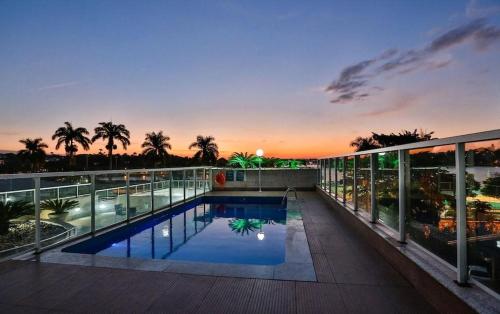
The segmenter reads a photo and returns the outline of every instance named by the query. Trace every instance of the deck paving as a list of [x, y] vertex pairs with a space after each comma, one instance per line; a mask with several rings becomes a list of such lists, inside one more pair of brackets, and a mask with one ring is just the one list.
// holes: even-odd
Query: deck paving
[[301, 192], [299, 196], [305, 228], [316, 275], [317, 282], [305, 282], [289, 280], [246, 279], [229, 277], [190, 275], [160, 271], [149, 271], [73, 265], [16, 260], [0, 263], [0, 313], [32, 313], [76, 312], [94, 313], [98, 312], [123, 313], [151, 312], [156, 313], [366, 313], [434, 313], [435, 311], [411, 285], [380, 256], [377, 252], [342, 223], [342, 218], [333, 210], [314, 192]]

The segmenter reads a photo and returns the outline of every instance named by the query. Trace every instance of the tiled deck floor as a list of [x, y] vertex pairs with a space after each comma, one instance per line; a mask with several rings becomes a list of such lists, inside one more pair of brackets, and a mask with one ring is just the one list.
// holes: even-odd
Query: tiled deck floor
[[431, 313], [435, 311], [398, 272], [394, 270], [378, 253], [367, 244], [362, 242], [348, 227], [342, 225], [341, 218], [314, 192], [304, 192], [299, 195], [302, 206], [304, 223], [313, 259], [318, 282], [302, 282], [175, 274], [166, 272], [155, 272], [32, 262], [28, 261], [11, 261], [0, 264], [0, 313], [59, 312], [112, 312], [211, 313], [374, 313]]

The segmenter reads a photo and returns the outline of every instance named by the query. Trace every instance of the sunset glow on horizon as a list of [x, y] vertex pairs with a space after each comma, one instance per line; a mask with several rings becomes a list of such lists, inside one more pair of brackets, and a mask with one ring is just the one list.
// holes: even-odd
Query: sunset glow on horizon
[[[437, 138], [496, 129], [500, 126], [500, 4], [496, 1], [424, 1], [406, 2], [384, 1], [292, 1], [283, 3], [222, 1], [154, 1], [148, 2], [118, 1], [2, 1], [0, 8], [0, 152], [21, 150], [20, 139], [41, 137], [49, 146], [48, 151], [63, 154], [64, 150], [55, 151], [51, 135], [66, 121], [88, 129], [91, 137], [98, 122], [107, 121], [124, 124], [131, 131], [131, 146], [125, 151], [119, 146], [117, 153], [139, 153], [146, 132], [161, 130], [171, 138], [172, 154], [191, 157], [194, 153], [187, 148], [198, 135], [214, 136], [222, 157], [227, 157], [234, 152], [252, 152], [261, 147], [268, 156], [287, 158], [311, 158], [354, 151], [348, 144], [358, 136], [369, 136], [371, 132], [386, 133], [417, 129], [434, 131]], [[90, 152], [106, 151], [104, 141], [94, 142]]]

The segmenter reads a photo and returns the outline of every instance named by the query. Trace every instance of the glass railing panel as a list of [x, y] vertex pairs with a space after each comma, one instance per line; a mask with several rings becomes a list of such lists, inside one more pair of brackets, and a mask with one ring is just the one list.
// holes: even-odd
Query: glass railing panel
[[187, 170], [185, 170], [186, 178], [186, 199], [189, 198], [194, 197], [195, 195], [195, 170], [189, 169]]
[[345, 179], [344, 177], [345, 183], [345, 190], [346, 188], [345, 195], [346, 199], [345, 200], [346, 204], [352, 207], [354, 206], [353, 200], [354, 184], [354, 158], [355, 157], [351, 156], [347, 158], [345, 168], [346, 166]]
[[184, 187], [183, 174], [183, 170], [175, 170], [177, 171], [172, 171], [172, 204], [179, 203], [177, 202], [182, 202], [184, 199]]
[[330, 169], [331, 177], [329, 189], [330, 195], [334, 195], [335, 193], [335, 188], [336, 184], [335, 179], [335, 159], [330, 159]]
[[151, 178], [149, 172], [136, 172], [130, 173], [129, 198], [130, 202], [129, 211], [129, 218], [131, 218], [142, 214], [147, 213], [152, 211], [151, 206]]
[[456, 179], [455, 170], [455, 150], [454, 145], [410, 150], [410, 184], [408, 200], [409, 204], [407, 211], [407, 234], [411, 239], [452, 265], [456, 265], [456, 218], [455, 183]]
[[344, 159], [342, 158], [338, 158], [337, 161], [337, 179], [336, 183], [337, 187], [337, 199], [341, 201], [344, 201]]
[[467, 209], [467, 255], [468, 269], [471, 277], [500, 293], [500, 140], [491, 141], [471, 143], [466, 144], [466, 173]]
[[391, 228], [398, 230], [399, 228], [399, 177], [398, 166], [399, 168], [398, 151], [382, 153], [377, 154], [376, 169], [376, 199], [378, 212], [380, 221]]
[[170, 184], [171, 172], [167, 171], [164, 171], [155, 173], [154, 194], [154, 204], [155, 210], [164, 208], [170, 206]]
[[202, 195], [204, 192], [204, 187], [206, 183], [206, 179], [204, 173], [204, 169], [197, 169], [195, 170], [196, 176], [196, 194], [198, 195]]
[[41, 200], [41, 221], [51, 225], [54, 231], [42, 237], [42, 246], [46, 246], [61, 241], [65, 240], [71, 237], [85, 234], [91, 232], [91, 199], [90, 194], [80, 194], [79, 185], [90, 185], [90, 176], [68, 176], [66, 177], [53, 177], [41, 178], [41, 191], [44, 191], [44, 196]]
[[371, 178], [370, 159], [370, 155], [360, 155], [358, 158], [357, 184], [357, 200], [359, 209], [368, 213], [371, 213]]
[[117, 174], [100, 174], [95, 176], [95, 188], [96, 190], [95, 195], [95, 210], [96, 214], [95, 218], [96, 230], [126, 220], [127, 216], [126, 191], [126, 173], [119, 173]]
[[[35, 232], [34, 184], [33, 179], [6, 179], [0, 181], [0, 258], [21, 252], [29, 251], [34, 248]], [[42, 237], [48, 237], [47, 230], [54, 230], [50, 224], [43, 222], [42, 227], [46, 229], [42, 231]]]

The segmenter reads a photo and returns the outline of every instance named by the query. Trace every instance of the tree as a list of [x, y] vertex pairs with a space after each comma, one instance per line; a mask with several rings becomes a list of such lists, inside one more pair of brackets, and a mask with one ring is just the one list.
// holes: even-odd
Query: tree
[[67, 213], [67, 211], [72, 209], [78, 207], [79, 203], [77, 200], [66, 200], [58, 199], [56, 200], [47, 200], [43, 201], [40, 205], [42, 210], [45, 210], [52, 211], [54, 215], [59, 215], [65, 213]]
[[10, 224], [10, 220], [18, 217], [24, 215], [33, 214], [34, 210], [34, 206], [30, 203], [25, 201], [7, 201], [5, 202], [0, 202], [0, 235], [4, 235], [8, 233], [8, 231]]
[[433, 132], [427, 132], [422, 130], [418, 131], [415, 128], [413, 131], [403, 130], [397, 134], [394, 133], [386, 134], [381, 133], [379, 134], [372, 132], [372, 137], [380, 147], [387, 147], [400, 145], [418, 142], [425, 141], [432, 139]]
[[152, 156], [156, 163], [157, 158], [161, 158], [164, 159], [168, 154], [167, 150], [172, 148], [169, 142], [170, 137], [163, 135], [162, 130], [157, 133], [153, 132], [146, 134], [145, 140], [141, 146], [144, 148], [143, 153], [146, 156]]
[[127, 149], [127, 146], [130, 145], [130, 133], [123, 124], [114, 124], [111, 122], [100, 122], [98, 127], [94, 129], [95, 134], [92, 138], [92, 143], [99, 139], [107, 140], [107, 144], [105, 147], [108, 151], [109, 165], [109, 169], [112, 170], [113, 158], [113, 150], [117, 148], [117, 145], [115, 144], [115, 140], [121, 143], [124, 149]]
[[189, 147], [189, 149], [196, 148], [199, 150], [192, 156], [196, 159], [201, 160], [202, 163], [207, 163], [210, 165], [216, 162], [219, 155], [218, 147], [215, 142], [215, 138], [211, 136], [205, 137], [201, 135], [198, 135], [196, 141], [192, 143]]
[[255, 168], [258, 162], [259, 158], [259, 157], [252, 154], [248, 154], [246, 151], [245, 153], [239, 152], [241, 153], [234, 152], [230, 157], [228, 161], [228, 165], [233, 166], [238, 166], [245, 169], [246, 168]]
[[77, 144], [80, 144], [84, 150], [89, 150], [91, 144], [91, 140], [87, 136], [89, 133], [87, 129], [82, 127], [74, 128], [70, 122], [64, 122], [65, 126], [58, 128], [52, 136], [52, 140], [57, 139], [56, 147], [54, 148], [59, 149], [62, 144], [64, 144], [65, 151], [69, 159], [70, 168], [74, 165], [74, 156], [77, 152], [78, 148]]
[[44, 162], [46, 155], [45, 148], [48, 148], [48, 145], [43, 142], [42, 138], [37, 138], [33, 139], [28, 138], [18, 141], [26, 147], [18, 152], [18, 156], [26, 159], [30, 162], [31, 166], [31, 172], [35, 172], [39, 171], [40, 165]]
[[496, 174], [495, 175], [486, 179], [483, 183], [483, 186], [480, 191], [482, 195], [498, 198], [500, 198], [500, 175]]
[[417, 129], [412, 130], [414, 131], [403, 130], [397, 134], [393, 133], [388, 134], [372, 132], [372, 136], [368, 137], [358, 137], [351, 142], [349, 146], [355, 147], [357, 151], [362, 151], [384, 147], [388, 147], [424, 141], [432, 139], [434, 132], [428, 132], [423, 130], [417, 131]]
[[377, 143], [373, 138], [374, 137], [358, 137], [350, 143], [350, 146], [355, 147], [355, 151], [360, 152], [358, 151], [363, 151], [372, 149], [381, 148], [380, 147]]

